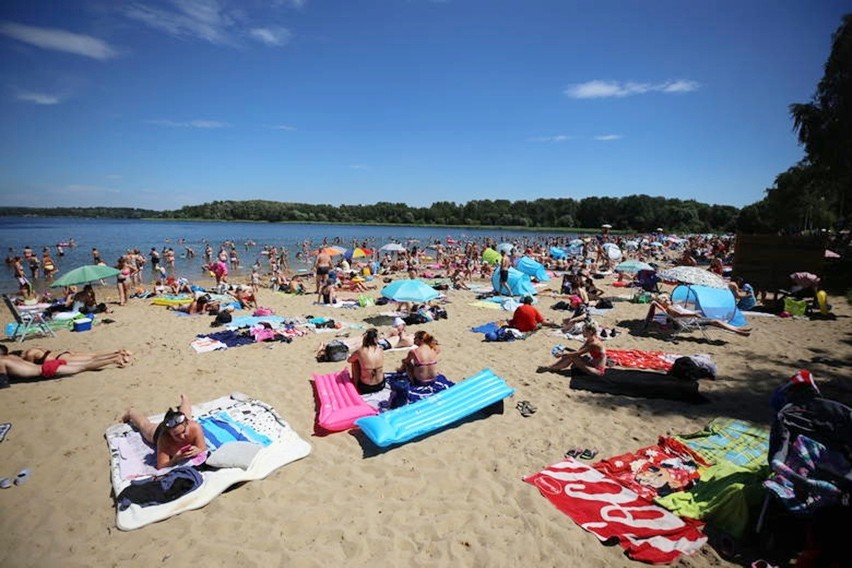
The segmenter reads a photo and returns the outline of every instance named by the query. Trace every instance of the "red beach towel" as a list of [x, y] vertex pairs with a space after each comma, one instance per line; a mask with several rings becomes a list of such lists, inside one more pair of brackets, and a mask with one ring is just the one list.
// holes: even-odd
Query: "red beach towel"
[[602, 542], [616, 538], [631, 559], [655, 564], [670, 563], [683, 554], [692, 555], [708, 540], [700, 530], [704, 524], [691, 519], [681, 518], [662, 508], [649, 502], [592, 467], [571, 458], [567, 459], [523, 479], [533, 485], [560, 510], [582, 527], [597, 536]]

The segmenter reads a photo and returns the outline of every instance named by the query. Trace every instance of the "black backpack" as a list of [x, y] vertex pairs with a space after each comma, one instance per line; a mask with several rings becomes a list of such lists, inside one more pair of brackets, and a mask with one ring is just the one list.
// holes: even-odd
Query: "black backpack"
[[702, 378], [707, 377], [707, 371], [696, 363], [691, 357], [684, 356], [676, 359], [668, 374], [677, 378], [692, 380], [696, 380]]
[[332, 362], [336, 362], [345, 361], [348, 357], [349, 348], [346, 344], [338, 340], [335, 340], [328, 343], [325, 348], [325, 361]]

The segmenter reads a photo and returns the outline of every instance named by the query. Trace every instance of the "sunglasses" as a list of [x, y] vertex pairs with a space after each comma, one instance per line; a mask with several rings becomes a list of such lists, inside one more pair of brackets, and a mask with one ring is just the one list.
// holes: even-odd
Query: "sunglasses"
[[164, 423], [167, 428], [173, 428], [185, 422], [186, 420], [186, 416], [182, 414], [175, 414]]

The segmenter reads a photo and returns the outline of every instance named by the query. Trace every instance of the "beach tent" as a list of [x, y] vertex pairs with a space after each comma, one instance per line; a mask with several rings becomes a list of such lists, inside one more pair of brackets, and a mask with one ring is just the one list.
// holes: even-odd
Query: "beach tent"
[[[509, 267], [508, 285], [513, 296], [535, 295], [537, 292], [528, 275], [514, 268]], [[495, 270], [492, 276], [492, 284], [496, 293], [505, 293], [505, 288], [500, 292], [500, 280], [499, 271]]]
[[518, 259], [515, 266], [518, 270], [532, 277], [534, 277], [541, 282], [548, 282], [550, 279], [544, 266], [530, 257], [525, 256]]
[[622, 258], [622, 252], [618, 246], [613, 243], [605, 243], [602, 247], [605, 252], [610, 260], [617, 261]]
[[733, 293], [728, 289], [714, 288], [695, 285], [679, 285], [671, 292], [671, 299], [673, 303], [685, 305], [689, 309], [701, 312], [706, 318], [720, 320], [736, 327], [742, 327], [748, 324], [744, 315], [737, 307]]
[[489, 264], [497, 264], [500, 260], [502, 255], [499, 252], [489, 247], [483, 251], [482, 256], [483, 261]]
[[551, 247], [549, 251], [551, 258], [556, 259], [564, 259], [568, 256], [565, 250], [557, 247]]

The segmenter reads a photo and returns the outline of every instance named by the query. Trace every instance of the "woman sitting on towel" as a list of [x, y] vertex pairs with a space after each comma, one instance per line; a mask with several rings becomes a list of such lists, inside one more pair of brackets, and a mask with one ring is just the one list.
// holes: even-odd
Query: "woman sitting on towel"
[[207, 447], [202, 428], [192, 417], [191, 407], [185, 395], [181, 394], [181, 403], [177, 409], [170, 408], [165, 414], [162, 422], [156, 425], [132, 407], [128, 409], [123, 418], [124, 422], [128, 423], [139, 431], [145, 441], [156, 448], [156, 460], [158, 469], [174, 466], [185, 460], [190, 459], [206, 451]]
[[587, 374], [600, 376], [604, 374], [606, 366], [606, 350], [598, 335], [598, 329], [596, 324], [589, 322], [583, 326], [584, 345], [579, 349], [562, 354], [557, 362], [549, 366], [542, 366], [537, 369], [539, 373], [562, 370], [574, 367]]
[[362, 394], [377, 392], [383, 389], [385, 385], [383, 369], [384, 357], [384, 349], [378, 344], [378, 329], [370, 328], [363, 334], [361, 346], [351, 354], [347, 360], [351, 365], [351, 376], [358, 392]]
[[433, 382], [438, 375], [437, 366], [440, 348], [436, 339], [425, 331], [421, 330], [414, 333], [414, 342], [415, 348], [410, 351], [403, 360], [399, 372], [405, 371], [416, 386], [421, 386]]

